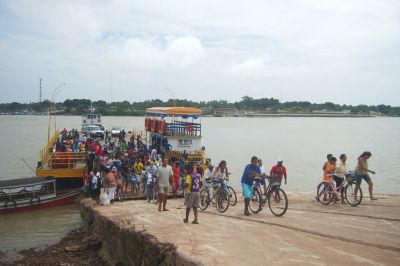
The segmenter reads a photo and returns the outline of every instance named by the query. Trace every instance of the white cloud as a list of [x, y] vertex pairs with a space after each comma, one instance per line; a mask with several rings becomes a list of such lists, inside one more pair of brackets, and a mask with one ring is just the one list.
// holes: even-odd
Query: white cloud
[[[272, 1], [259, 0], [248, 2], [222, 0], [218, 1], [190, 1], [170, 0], [141, 1], [131, 0], [103, 1], [50, 1], [16, 1], [0, 2], [0, 30], [2, 34], [0, 38], [0, 86], [13, 89], [5, 90], [0, 101], [31, 101], [37, 99], [37, 92], [31, 89], [40, 77], [52, 88], [64, 80], [69, 80], [68, 90], [64, 90], [60, 97], [70, 98], [95, 94], [97, 98], [109, 98], [110, 76], [113, 72], [114, 90], [122, 92], [113, 96], [115, 100], [130, 98], [138, 100], [165, 94], [165, 87], [173, 88], [177, 96], [190, 97], [194, 100], [226, 99], [235, 101], [245, 94], [255, 93], [254, 97], [279, 97], [278, 91], [290, 92], [290, 97], [319, 102], [334, 101], [341, 103], [376, 103], [376, 99], [400, 106], [399, 88], [400, 58], [400, 2], [395, 0], [344, 0], [340, 1], [298, 0]], [[359, 90], [368, 90], [369, 94], [360, 94]], [[187, 93], [188, 88], [193, 88], [193, 92]]]
[[193, 64], [202, 58], [205, 54], [204, 50], [199, 39], [192, 37], [181, 37], [179, 38], [171, 39], [166, 50], [165, 51], [165, 55], [166, 59], [170, 64], [179, 66], [183, 67], [184, 66], [188, 66]]

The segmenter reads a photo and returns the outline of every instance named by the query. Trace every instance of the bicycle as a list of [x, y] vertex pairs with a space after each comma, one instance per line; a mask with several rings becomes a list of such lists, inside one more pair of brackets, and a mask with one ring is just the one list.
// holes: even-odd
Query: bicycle
[[206, 181], [208, 185], [212, 187], [213, 191], [211, 192], [212, 196], [210, 196], [210, 191], [206, 188], [202, 188], [200, 192], [200, 210], [205, 211], [211, 203], [212, 203], [214, 207], [216, 207], [219, 212], [223, 213], [228, 209], [230, 204], [230, 200], [228, 192], [223, 188], [223, 180], [215, 179], [214, 180]]
[[225, 178], [224, 182], [224, 186], [226, 187], [229, 197], [229, 202], [231, 206], [235, 206], [237, 202], [237, 196], [235, 190], [230, 186], [226, 183], [229, 181], [229, 174], [231, 173], [227, 173], [227, 178]]
[[[355, 181], [356, 177], [353, 172], [349, 172], [345, 174], [345, 178], [346, 177], [342, 183], [339, 187], [334, 187], [333, 183], [325, 181], [322, 181], [317, 187], [317, 191], [316, 200], [322, 204], [327, 205], [331, 203], [334, 199], [337, 194], [343, 189], [344, 193], [343, 194], [345, 198], [347, 203], [352, 206], [358, 206], [362, 201], [363, 196], [361, 187], [359, 185], [358, 190], [356, 195], [355, 190], [357, 185]], [[320, 198], [323, 196], [323, 199]]]
[[149, 203], [150, 203], [152, 200], [154, 204], [158, 204], [158, 183], [156, 178], [154, 177], [150, 178], [148, 178], [147, 182], [146, 194], [146, 198]]
[[263, 206], [268, 202], [269, 208], [272, 214], [279, 217], [284, 215], [288, 208], [288, 199], [286, 194], [284, 190], [280, 187], [280, 183], [274, 178], [268, 178], [269, 184], [266, 191], [262, 191], [261, 178], [256, 178], [254, 182], [253, 193], [249, 203], [249, 208], [253, 213], [257, 213], [262, 210]]
[[127, 195], [129, 190], [134, 196], [136, 194], [138, 197], [140, 189], [139, 187], [138, 178], [139, 177], [135, 174], [132, 174], [126, 178], [125, 183], [125, 195]]

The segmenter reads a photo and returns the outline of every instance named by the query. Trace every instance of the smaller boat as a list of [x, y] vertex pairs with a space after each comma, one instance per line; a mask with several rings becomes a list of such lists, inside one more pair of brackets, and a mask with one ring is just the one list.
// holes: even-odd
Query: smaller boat
[[57, 191], [56, 186], [56, 179], [52, 177], [32, 177], [30, 178], [25, 178], [0, 181], [0, 214], [3, 214], [22, 211], [27, 211], [37, 209], [52, 207], [74, 202], [81, 191], [80, 189], [61, 190]]
[[95, 108], [92, 106], [90, 106], [87, 112], [82, 114], [82, 128], [86, 127], [84, 126], [89, 126], [94, 125], [98, 126], [102, 129], [104, 130], [104, 128], [102, 124], [102, 121], [101, 114], [96, 112]]

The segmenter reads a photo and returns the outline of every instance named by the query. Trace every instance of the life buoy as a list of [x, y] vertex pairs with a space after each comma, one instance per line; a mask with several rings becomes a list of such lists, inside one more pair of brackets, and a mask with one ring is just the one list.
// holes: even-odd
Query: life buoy
[[[17, 208], [17, 205], [15, 200], [7, 200], [4, 205], [6, 211], [7, 210], [12, 210]], [[10, 204], [11, 202], [11, 206]]]
[[35, 196], [31, 198], [30, 201], [31, 206], [36, 206], [40, 205], [41, 201], [41, 200], [39, 196]]
[[186, 128], [187, 131], [189, 132], [193, 132], [194, 130], [194, 128], [192, 124], [188, 124]]
[[158, 121], [155, 119], [151, 120], [151, 131], [153, 132], [157, 132], [158, 127], [157, 129], [158, 122], [157, 124]]
[[158, 132], [161, 134], [163, 134], [165, 130], [166, 124], [165, 120], [159, 120], [158, 125]]

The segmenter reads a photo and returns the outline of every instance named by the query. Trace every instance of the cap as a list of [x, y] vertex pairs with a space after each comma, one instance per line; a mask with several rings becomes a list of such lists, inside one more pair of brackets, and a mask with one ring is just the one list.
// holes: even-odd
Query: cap
[[278, 163], [282, 163], [284, 161], [282, 159], [278, 159], [277, 161]]
[[111, 170], [112, 171], [116, 171], [118, 169], [116, 167], [112, 167]]

